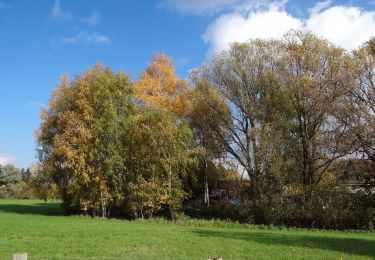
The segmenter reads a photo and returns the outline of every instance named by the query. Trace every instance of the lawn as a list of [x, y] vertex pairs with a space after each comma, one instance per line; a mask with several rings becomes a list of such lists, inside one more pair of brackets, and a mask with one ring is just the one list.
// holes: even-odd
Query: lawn
[[352, 232], [295, 230], [229, 225], [225, 227], [211, 227], [210, 222], [196, 222], [192, 221], [188, 224], [158, 223], [154, 222], [93, 219], [81, 217], [74, 217], [58, 216], [59, 204], [51, 202], [46, 203], [36, 200], [0, 200], [0, 259], [11, 259], [11, 255], [16, 252], [27, 252], [30, 259], [168, 259], [207, 259], [207, 257], [221, 256], [225, 259], [350, 259], [373, 259], [375, 255], [375, 233], [367, 232]]

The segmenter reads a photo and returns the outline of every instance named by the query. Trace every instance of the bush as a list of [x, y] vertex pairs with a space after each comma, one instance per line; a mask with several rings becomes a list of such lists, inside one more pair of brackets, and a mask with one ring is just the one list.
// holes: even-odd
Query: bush
[[222, 200], [216, 202], [207, 207], [199, 200], [195, 200], [189, 202], [184, 205], [183, 210], [185, 214], [191, 218], [215, 219], [222, 220], [232, 220], [237, 221], [243, 223], [253, 223], [250, 217], [249, 219], [250, 213], [249, 215], [248, 207], [238, 206], [232, 204], [228, 201]]

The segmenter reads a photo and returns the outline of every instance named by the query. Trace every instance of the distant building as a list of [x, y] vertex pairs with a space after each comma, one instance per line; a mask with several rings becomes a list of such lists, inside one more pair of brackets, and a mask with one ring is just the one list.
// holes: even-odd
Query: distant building
[[210, 198], [214, 200], [223, 200], [221, 199], [227, 200], [240, 199], [241, 197], [241, 193], [242, 193], [248, 190], [251, 184], [250, 180], [217, 180], [213, 183], [213, 187], [211, 190]]
[[354, 194], [361, 191], [366, 192], [369, 190], [371, 193], [375, 193], [375, 179], [374, 166], [372, 161], [364, 159], [343, 159], [335, 162], [332, 169], [336, 177], [344, 184], [350, 187], [351, 190]]

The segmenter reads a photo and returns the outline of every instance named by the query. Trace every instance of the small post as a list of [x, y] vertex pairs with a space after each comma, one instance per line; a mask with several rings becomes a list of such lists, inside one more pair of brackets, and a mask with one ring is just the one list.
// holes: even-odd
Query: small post
[[17, 254], [13, 254], [13, 260], [27, 260], [27, 253], [15, 253]]

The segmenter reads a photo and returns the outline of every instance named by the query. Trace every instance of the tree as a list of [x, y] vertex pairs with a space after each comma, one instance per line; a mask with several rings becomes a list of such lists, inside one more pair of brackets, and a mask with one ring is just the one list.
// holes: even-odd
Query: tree
[[59, 197], [58, 188], [56, 184], [53, 180], [51, 175], [43, 172], [43, 168], [39, 165], [35, 164], [36, 165], [33, 165], [27, 169], [29, 171], [30, 175], [30, 176], [28, 180], [28, 185], [31, 191], [34, 196], [40, 199], [43, 199], [45, 202], [49, 199], [58, 199]]
[[341, 112], [342, 107], [345, 106], [345, 96], [348, 92], [351, 85], [351, 78], [348, 73], [351, 69], [352, 64], [350, 56], [346, 54], [344, 50], [336, 47], [325, 40], [308, 33], [297, 31], [290, 31], [284, 38], [284, 47], [285, 51], [282, 59], [283, 65], [282, 70], [282, 81], [288, 91], [294, 113], [297, 126], [294, 132], [298, 139], [302, 164], [301, 168], [302, 182], [307, 185], [319, 182], [330, 166], [333, 161], [351, 152], [352, 145], [346, 142], [346, 129], [341, 127], [337, 119]]
[[184, 113], [187, 102], [183, 94], [186, 90], [188, 86], [187, 82], [176, 77], [173, 65], [171, 58], [164, 54], [155, 54], [152, 59], [151, 62], [145, 70], [141, 73], [140, 78], [135, 84], [135, 97], [141, 102], [146, 104], [160, 107], [168, 111], [171, 111], [180, 116]]
[[372, 38], [357, 50], [353, 51], [353, 56], [355, 60], [355, 67], [353, 76], [354, 80], [353, 86], [347, 100], [345, 112], [341, 118], [341, 124], [349, 129], [350, 139], [357, 145], [356, 155], [372, 162], [371, 164], [373, 167], [372, 173], [366, 174], [362, 172], [363, 176], [369, 184], [375, 184], [375, 38]]
[[218, 91], [213, 88], [205, 81], [198, 79], [196, 86], [189, 94], [189, 108], [187, 113], [187, 117], [193, 132], [194, 139], [197, 146], [203, 148], [201, 160], [201, 170], [203, 178], [204, 188], [204, 204], [209, 205], [210, 203], [209, 198], [208, 171], [208, 164], [215, 159], [223, 155], [225, 148], [222, 144], [215, 136], [219, 135], [225, 138], [225, 128], [216, 120], [218, 116], [223, 117], [228, 121], [230, 114], [229, 108], [218, 92]]
[[273, 119], [283, 105], [279, 103], [282, 92], [277, 76], [280, 55], [281, 56], [281, 42], [273, 41], [254, 40], [246, 43], [234, 43], [230, 49], [216, 56], [208, 67], [201, 67], [195, 74], [202, 79], [207, 81], [218, 90], [230, 109], [230, 114], [213, 111], [215, 115], [214, 119], [223, 131], [220, 131], [208, 123], [208, 127], [215, 133], [215, 137], [225, 148], [228, 154], [245, 169], [251, 181], [251, 189], [252, 211], [256, 222], [262, 222], [263, 218], [259, 202], [261, 194], [259, 187], [260, 178], [267, 175], [267, 161], [263, 160], [270, 157], [263, 154], [267, 152], [272, 152], [278, 149], [272, 143], [265, 140], [274, 138]]
[[4, 185], [9, 187], [15, 185], [16, 185], [22, 181], [21, 171], [13, 165], [8, 164], [8, 165], [0, 166], [0, 185]]
[[50, 175], [54, 182], [58, 185], [66, 210], [70, 212], [80, 211], [94, 215], [99, 214], [104, 217], [108, 215], [112, 207], [118, 204], [122, 197], [121, 188], [124, 182], [123, 147], [124, 134], [127, 128], [128, 117], [132, 113], [133, 107], [131, 100], [132, 87], [126, 75], [121, 72], [115, 74], [108, 68], [104, 68], [99, 64], [82, 75], [69, 82], [68, 77], [63, 77], [59, 85], [52, 93], [48, 109], [43, 109], [41, 116], [41, 123], [37, 136], [39, 156], [42, 167], [42, 172]]
[[6, 198], [10, 197], [11, 198], [19, 197], [23, 187], [22, 186], [23, 184], [22, 179], [21, 170], [17, 168], [13, 165], [7, 164], [9, 165], [3, 165], [5, 166], [0, 165], [0, 197]]
[[23, 167], [21, 170], [22, 180], [27, 183], [30, 180], [31, 174], [30, 168], [29, 167], [25, 169]]
[[189, 172], [195, 161], [194, 150], [191, 144], [192, 137], [191, 132], [187, 124], [182, 122], [176, 124], [175, 115], [159, 108], [146, 106], [147, 107], [139, 107], [137, 112], [134, 116], [133, 124], [131, 129], [126, 136], [127, 143], [125, 147], [125, 157], [127, 168], [129, 175], [128, 201], [131, 205], [142, 217], [146, 214], [149, 216], [163, 207], [169, 210], [171, 218], [174, 219], [176, 210], [181, 206], [182, 201], [186, 196], [182, 184], [183, 179]]

